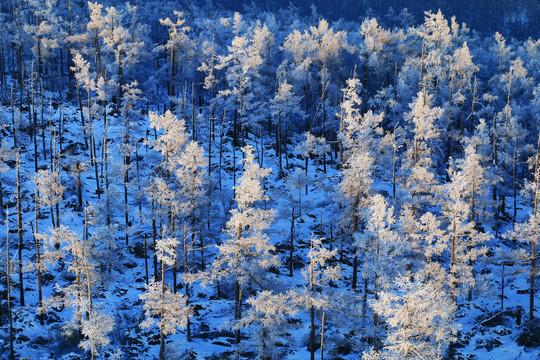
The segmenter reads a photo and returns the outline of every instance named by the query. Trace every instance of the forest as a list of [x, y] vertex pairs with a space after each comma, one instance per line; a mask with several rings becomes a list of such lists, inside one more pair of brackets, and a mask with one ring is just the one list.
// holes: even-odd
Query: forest
[[471, 15], [472, 7], [453, 0], [417, 2], [366, 0], [313, 4], [278, 1], [274, 4], [236, 1], [3, 0], [0, 4], [0, 310], [0, 359], [19, 359], [322, 359], [537, 359], [540, 354], [536, 249], [540, 236], [540, 50], [537, 1], [476, 1], [484, 15]]

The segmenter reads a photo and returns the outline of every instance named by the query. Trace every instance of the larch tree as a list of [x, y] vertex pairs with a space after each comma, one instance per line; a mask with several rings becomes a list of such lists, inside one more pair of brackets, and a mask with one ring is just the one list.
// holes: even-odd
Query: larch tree
[[533, 208], [531, 213], [527, 222], [523, 223], [518, 223], [515, 228], [508, 236], [513, 239], [530, 245], [530, 254], [525, 250], [518, 251], [517, 257], [523, 260], [530, 265], [529, 276], [529, 327], [531, 331], [534, 329], [534, 308], [536, 289], [535, 279], [538, 271], [536, 264], [536, 247], [540, 238], [540, 216], [538, 210], [538, 204], [540, 197], [540, 134], [539, 134], [536, 154], [531, 160], [531, 166], [534, 172], [533, 181], [526, 183], [525, 190], [532, 195]]
[[439, 290], [429, 279], [400, 276], [396, 279], [394, 289], [381, 292], [378, 300], [372, 300], [371, 305], [375, 311], [388, 325], [388, 333], [384, 342], [386, 351], [365, 353], [363, 359], [425, 359], [434, 360], [443, 358], [447, 352], [449, 344], [453, 341], [458, 327], [454, 323], [453, 317], [456, 307], [446, 292]]
[[257, 360], [267, 360], [278, 359], [283, 356], [283, 351], [280, 350], [281, 337], [285, 336], [287, 317], [295, 314], [297, 310], [290, 303], [290, 297], [286, 294], [280, 293], [276, 294], [268, 290], [264, 290], [245, 300], [250, 307], [246, 312], [243, 318], [236, 326], [248, 327], [252, 334], [251, 338], [257, 349]]
[[[309, 262], [309, 266], [301, 271], [304, 278], [305, 284], [302, 288], [290, 290], [289, 294], [292, 303], [300, 309], [309, 310], [310, 316], [310, 328], [309, 339], [310, 359], [314, 360], [317, 348], [316, 341], [316, 327], [315, 323], [316, 315], [316, 310], [323, 311], [323, 316], [322, 331], [324, 331], [324, 313], [333, 308], [332, 292], [330, 289], [331, 282], [340, 280], [341, 269], [339, 265], [331, 265], [327, 264], [337, 255], [338, 249], [330, 251], [323, 246], [321, 238], [312, 235], [310, 242], [310, 249], [308, 254]], [[321, 352], [324, 351], [323, 343], [320, 344]]]
[[450, 253], [450, 265], [449, 269], [450, 279], [450, 288], [452, 301], [463, 292], [461, 285], [468, 289], [468, 301], [472, 299], [472, 290], [476, 284], [476, 277], [474, 263], [478, 258], [486, 254], [488, 250], [483, 244], [490, 239], [490, 234], [478, 230], [472, 219], [473, 212], [471, 207], [472, 195], [475, 183], [483, 181], [482, 167], [478, 165], [471, 174], [470, 163], [475, 161], [473, 153], [469, 152], [468, 156], [462, 164], [458, 164], [457, 169], [451, 168], [451, 182], [444, 185], [444, 192], [442, 204], [442, 212], [447, 221], [447, 240]]
[[444, 111], [439, 107], [432, 107], [431, 102], [433, 96], [426, 92], [419, 92], [410, 107], [411, 111], [405, 114], [405, 120], [408, 122], [412, 138], [405, 154], [405, 158], [402, 164], [405, 180], [401, 188], [408, 190], [409, 199], [414, 205], [415, 211], [422, 211], [422, 207], [429, 204], [434, 201], [435, 185], [439, 183], [433, 168], [437, 163], [437, 154], [433, 152], [437, 147], [437, 141], [441, 132], [438, 126], [438, 122]]
[[176, 96], [176, 84], [179, 80], [177, 77], [178, 69], [178, 65], [182, 66], [182, 59], [188, 59], [194, 56], [194, 45], [188, 34], [191, 29], [186, 23], [183, 12], [175, 11], [173, 12], [176, 18], [174, 22], [168, 17], [164, 19], [160, 19], [160, 24], [166, 28], [168, 32], [168, 37], [167, 42], [163, 45], [156, 46], [156, 51], [165, 51], [167, 56], [169, 59], [169, 68], [168, 95], [172, 98]]
[[[192, 235], [192, 241], [194, 241], [196, 234], [200, 229], [203, 217], [203, 207], [206, 203], [206, 183], [207, 179], [206, 174], [206, 162], [204, 158], [204, 149], [194, 141], [190, 141], [185, 147], [178, 161], [178, 166], [175, 172], [176, 178], [179, 184], [178, 194], [180, 211], [180, 215], [183, 215], [189, 224]], [[200, 236], [201, 266], [204, 271], [205, 264], [203, 237]]]
[[[30, 38], [33, 44], [32, 48], [32, 52], [36, 60], [38, 75], [40, 78], [44, 75], [46, 67], [53, 57], [55, 50], [60, 47], [60, 38], [63, 37], [54, 8], [57, 4], [57, 0], [32, 0], [28, 2], [32, 9], [35, 20], [32, 24], [28, 24], [24, 26], [24, 30]], [[51, 66], [50, 70], [54, 70], [54, 66]]]
[[[319, 157], [329, 152], [330, 151], [330, 147], [324, 137], [317, 137], [309, 132], [304, 133], [305, 140], [301, 142], [294, 148], [294, 152], [298, 155], [302, 156], [305, 161], [305, 175], [307, 179], [309, 174], [308, 168], [309, 166], [309, 161], [312, 155]], [[306, 196], [308, 188], [306, 183]], [[326, 163], [322, 166], [326, 169]]]
[[232, 103], [233, 115], [233, 185], [236, 186], [236, 147], [240, 144], [238, 135], [241, 135], [241, 140], [244, 140], [247, 130], [253, 127], [250, 121], [255, 119], [247, 116], [248, 112], [252, 110], [255, 102], [254, 95], [254, 80], [260, 76], [259, 70], [263, 62], [259, 47], [255, 46], [253, 39], [245, 36], [236, 35], [228, 48], [229, 53], [219, 57], [219, 62], [216, 69], [224, 69], [228, 87], [219, 92], [220, 96], [226, 98]]
[[[243, 299], [250, 295], [249, 289], [254, 287], [261, 286], [264, 280], [268, 278], [268, 269], [273, 266], [279, 266], [279, 259], [271, 253], [274, 247], [264, 233], [274, 218], [274, 211], [260, 208], [260, 203], [268, 199], [262, 187], [261, 181], [270, 174], [270, 169], [260, 168], [255, 159], [253, 147], [245, 146], [243, 150], [245, 158], [243, 159], [244, 173], [235, 188], [236, 192], [235, 199], [237, 207], [231, 210], [231, 216], [224, 230], [228, 237], [218, 248], [218, 254], [210, 269], [213, 279], [218, 280], [222, 278], [229, 278], [234, 284], [234, 317], [235, 323], [242, 319], [242, 309]], [[235, 342], [240, 343], [240, 328], [235, 328]]]
[[174, 238], [165, 238], [157, 241], [156, 246], [157, 255], [158, 259], [161, 263], [161, 280], [159, 283], [154, 276], [146, 288], [146, 292], [139, 296], [144, 303], [143, 308], [145, 316], [145, 320], [139, 325], [143, 328], [151, 328], [156, 322], [159, 328], [160, 338], [159, 360], [165, 360], [165, 336], [176, 333], [177, 329], [185, 327], [192, 310], [187, 304], [184, 295], [177, 293], [173, 293], [170, 288], [165, 285], [165, 274], [166, 266], [176, 266], [176, 249], [179, 244], [178, 240]]
[[122, 10], [119, 10], [114, 7], [108, 7], [104, 16], [105, 22], [104, 26], [99, 35], [102, 39], [104, 44], [103, 52], [110, 55], [111, 59], [107, 64], [108, 73], [113, 74], [112, 79], [116, 82], [117, 90], [117, 109], [121, 110], [121, 102], [123, 101], [125, 85], [129, 83], [129, 71], [139, 60], [144, 48], [144, 42], [140, 36], [134, 36], [135, 32], [130, 32], [130, 29], [124, 25], [126, 12]]
[[[387, 202], [382, 195], [376, 194], [370, 198], [369, 206], [364, 212], [363, 216], [365, 219], [365, 229], [355, 234], [355, 246], [358, 253], [363, 254], [363, 273], [365, 278], [373, 284], [373, 295], [375, 299], [378, 299], [380, 291], [389, 288], [397, 274], [406, 272], [407, 264], [405, 257], [407, 253], [407, 242], [399, 235], [394, 214], [394, 208], [389, 206]], [[364, 287], [364, 301], [366, 302], [368, 289]], [[376, 315], [374, 317], [374, 325], [378, 326], [378, 319]], [[391, 268], [387, 264], [392, 264]], [[365, 286], [369, 283], [365, 281]]]
[[[338, 137], [344, 147], [344, 159], [341, 172], [342, 177], [339, 185], [339, 189], [345, 199], [348, 208], [344, 217], [351, 237], [360, 230], [361, 213], [366, 206], [371, 190], [376, 153], [376, 137], [383, 132], [380, 126], [383, 118], [382, 114], [375, 115], [371, 110], [362, 115], [360, 110], [361, 100], [358, 93], [360, 83], [357, 77], [347, 80], [347, 86], [344, 90], [344, 100], [342, 104], [343, 113], [342, 118], [343, 123]], [[352, 287], [356, 291], [357, 281], [358, 257], [356, 248], [354, 251]]]
[[273, 99], [270, 100], [270, 106], [273, 122], [276, 126], [276, 130], [275, 134], [276, 138], [276, 155], [278, 158], [279, 170], [280, 174], [283, 174], [283, 168], [282, 159], [284, 153], [287, 157], [287, 130], [285, 130], [285, 137], [283, 133], [283, 127], [287, 128], [287, 124], [290, 117], [300, 116], [301, 111], [299, 105], [300, 97], [294, 94], [292, 90], [292, 85], [285, 81], [279, 84], [279, 87]]

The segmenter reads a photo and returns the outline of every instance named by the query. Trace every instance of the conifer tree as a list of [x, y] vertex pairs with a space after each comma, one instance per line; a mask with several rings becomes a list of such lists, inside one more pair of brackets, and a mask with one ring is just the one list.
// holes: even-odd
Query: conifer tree
[[176, 333], [177, 328], [184, 328], [192, 311], [190, 307], [186, 303], [186, 299], [181, 293], [174, 293], [165, 285], [165, 274], [166, 266], [176, 266], [176, 249], [179, 244], [177, 239], [171, 238], [165, 238], [157, 241], [156, 246], [158, 260], [161, 262], [161, 280], [159, 283], [154, 276], [149, 284], [145, 293], [139, 296], [144, 303], [143, 308], [146, 319], [139, 325], [144, 328], [149, 328], [157, 322], [160, 333], [160, 341], [159, 360], [165, 360], [165, 336]]
[[[237, 183], [235, 199], [237, 207], [231, 210], [231, 216], [226, 226], [227, 239], [224, 243], [218, 246], [218, 254], [211, 267], [210, 271], [214, 279], [229, 278], [234, 284], [235, 291], [234, 298], [234, 319], [236, 323], [242, 319], [242, 309], [243, 299], [249, 295], [249, 287], [260, 286], [268, 276], [268, 268], [279, 265], [277, 257], [271, 253], [274, 248], [265, 233], [274, 216], [274, 211], [259, 208], [260, 203], [268, 199], [262, 187], [261, 181], [270, 174], [270, 169], [260, 168], [255, 161], [254, 149], [247, 145], [243, 150], [245, 158], [243, 159], [244, 173]], [[240, 328], [235, 329], [235, 342], [240, 343]]]

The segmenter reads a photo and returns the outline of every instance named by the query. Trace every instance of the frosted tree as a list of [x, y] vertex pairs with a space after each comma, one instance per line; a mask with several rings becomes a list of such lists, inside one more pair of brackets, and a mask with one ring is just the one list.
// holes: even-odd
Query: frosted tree
[[364, 354], [363, 359], [428, 359], [432, 360], [444, 358], [457, 330], [453, 318], [456, 307], [446, 292], [440, 290], [429, 280], [422, 278], [401, 277], [396, 278], [394, 290], [382, 291], [378, 300], [372, 300], [371, 305], [377, 314], [383, 318], [388, 327], [388, 333], [385, 342], [385, 351], [376, 355], [373, 350], [369, 354]]
[[388, 58], [385, 51], [391, 44], [394, 40], [394, 34], [389, 30], [385, 29], [379, 25], [378, 21], [374, 18], [369, 18], [364, 20], [360, 26], [359, 32], [363, 39], [363, 43], [360, 50], [360, 56], [364, 62], [364, 72], [363, 77], [366, 87], [370, 78], [369, 73], [371, 69], [375, 69], [378, 81], [378, 88], [382, 88], [382, 76], [383, 60]]
[[183, 12], [181, 12], [174, 10], [175, 19], [174, 23], [169, 17], [160, 20], [160, 24], [166, 28], [168, 32], [168, 37], [167, 42], [163, 45], [156, 46], [156, 51], [165, 51], [169, 59], [169, 78], [168, 95], [173, 98], [176, 94], [175, 89], [175, 84], [178, 80], [176, 75], [178, 72], [178, 64], [182, 65], [182, 59], [188, 59], [194, 56], [194, 45], [188, 35], [188, 33], [191, 29], [186, 23]]
[[286, 294], [281, 293], [275, 294], [267, 290], [260, 292], [256, 295], [245, 300], [250, 307], [243, 318], [237, 326], [247, 327], [251, 330], [252, 336], [252, 340], [255, 344], [257, 348], [257, 360], [268, 360], [281, 358], [283, 354], [279, 347], [280, 341], [287, 328], [287, 317], [295, 314], [297, 310], [290, 305], [290, 297]]
[[476, 133], [471, 138], [465, 139], [465, 143], [464, 158], [455, 161], [460, 170], [456, 175], [455, 181], [460, 182], [462, 187], [462, 195], [464, 200], [470, 204], [470, 221], [474, 222], [478, 222], [478, 214], [479, 209], [485, 209], [490, 202], [489, 195], [491, 195], [491, 188], [496, 178], [490, 171], [488, 161], [491, 160], [482, 153], [482, 149], [490, 146], [489, 130], [484, 120], [480, 118], [480, 123], [476, 129]]
[[536, 291], [535, 284], [536, 276], [538, 271], [536, 267], [536, 247], [539, 243], [540, 233], [540, 217], [535, 208], [526, 222], [516, 224], [514, 230], [510, 232], [507, 236], [512, 239], [526, 244], [530, 247], [530, 251], [523, 249], [517, 252], [516, 257], [530, 266], [529, 273], [530, 290], [529, 301], [529, 327], [531, 330], [535, 328], [534, 321], [534, 299]]
[[124, 86], [128, 83], [129, 77], [128, 78], [129, 71], [139, 60], [144, 48], [144, 43], [139, 32], [130, 32], [129, 28], [124, 26], [125, 11], [119, 10], [114, 7], [106, 7], [106, 13], [104, 16], [105, 22], [104, 26], [99, 35], [102, 40], [104, 45], [102, 51], [109, 54], [113, 60], [108, 63], [108, 72], [114, 74], [112, 78], [116, 83], [118, 92], [117, 97], [117, 108], [120, 109], [123, 100]]
[[[256, 46], [252, 38], [238, 35], [233, 38], [230, 46], [228, 46], [228, 54], [220, 56], [216, 69], [225, 71], [225, 77], [229, 88], [219, 91], [220, 96], [232, 102], [231, 107], [233, 111], [233, 164], [236, 164], [236, 148], [239, 144], [238, 134], [243, 137], [247, 134], [244, 130], [258, 127], [250, 121], [257, 120], [256, 116], [251, 117], [246, 116], [253, 108], [256, 102], [254, 95], [254, 89], [255, 81], [260, 75], [259, 71], [263, 61], [260, 51], [260, 47]], [[236, 185], [236, 165], [233, 165], [233, 184]], [[236, 20], [236, 24], [238, 25], [240, 20]]]
[[[30, 0], [29, 5], [32, 10], [35, 22], [24, 26], [25, 31], [31, 39], [33, 44], [32, 48], [32, 52], [36, 61], [38, 69], [38, 75], [41, 77], [44, 73], [45, 68], [51, 60], [56, 49], [60, 48], [60, 39], [63, 37], [54, 8], [58, 5], [56, 0]], [[55, 70], [52, 66], [50, 70]]]
[[[63, 258], [69, 262], [67, 270], [75, 276], [74, 282], [61, 288], [57, 285], [59, 294], [45, 300], [40, 312], [45, 312], [52, 306], [65, 306], [73, 309], [72, 318], [63, 326], [67, 333], [76, 333], [80, 339], [79, 346], [86, 350], [90, 350], [93, 359], [97, 358], [99, 348], [107, 345], [111, 341], [106, 337], [113, 329], [114, 319], [102, 312], [99, 304], [93, 304], [96, 290], [93, 286], [100, 278], [95, 270], [97, 266], [94, 260], [96, 243], [83, 239], [78, 235], [63, 225], [50, 230], [50, 234], [47, 239], [46, 253], [43, 255], [50, 261]], [[60, 252], [54, 249], [59, 243], [63, 244]]]
[[197, 213], [204, 202], [206, 192], [205, 188], [206, 174], [205, 166], [206, 162], [204, 158], [204, 151], [202, 147], [198, 145], [196, 141], [190, 141], [184, 148], [178, 159], [178, 166], [175, 171], [175, 174], [179, 184], [179, 192], [181, 212], [191, 218], [194, 222], [196, 218], [200, 218], [201, 214]]
[[[101, 193], [100, 182], [98, 171], [98, 163], [96, 151], [96, 145], [93, 127], [94, 109], [93, 102], [92, 95], [97, 90], [96, 83], [95, 74], [90, 72], [90, 65], [79, 53], [75, 52], [73, 57], [74, 65], [72, 69], [75, 75], [79, 100], [79, 106], [81, 113], [81, 120], [83, 127], [83, 132], [85, 140], [85, 145], [89, 147], [90, 163], [94, 168], [96, 184], [96, 191], [99, 198]], [[81, 85], [86, 90], [87, 96], [87, 105], [85, 109], [87, 113], [87, 120], [88, 134], [89, 140], [86, 136], [86, 127], [84, 121], [82, 102], [80, 91]]]
[[[374, 298], [377, 299], [380, 291], [388, 288], [393, 282], [394, 277], [400, 273], [405, 273], [407, 262], [404, 257], [407, 253], [407, 244], [401, 235], [399, 235], [398, 230], [395, 224], [394, 208], [390, 207], [382, 195], [377, 194], [371, 197], [370, 203], [363, 216], [366, 220], [365, 229], [355, 234], [355, 245], [357, 252], [363, 254], [363, 263], [364, 277], [373, 283], [373, 288]], [[367, 288], [364, 288], [364, 300], [367, 300]], [[373, 324], [378, 325], [378, 320], [375, 315]]]
[[[330, 151], [330, 147], [327, 143], [325, 138], [321, 137], [317, 137], [309, 132], [304, 133], [305, 140], [301, 142], [294, 148], [294, 152], [298, 155], [304, 157], [305, 161], [305, 175], [308, 179], [309, 170], [308, 172], [309, 161], [312, 155], [319, 156], [326, 154]], [[306, 194], [307, 196], [308, 187], [306, 182]], [[324, 168], [326, 168], [326, 164], [324, 164]]]
[[[342, 177], [339, 185], [339, 189], [348, 206], [344, 216], [345, 226], [350, 229], [346, 231], [352, 235], [358, 232], [360, 228], [360, 216], [362, 209], [366, 206], [373, 181], [373, 175], [376, 153], [376, 137], [383, 132], [380, 126], [383, 114], [375, 115], [371, 110], [362, 115], [360, 107], [361, 101], [358, 92], [360, 83], [357, 77], [347, 80], [347, 86], [344, 90], [344, 100], [341, 106], [342, 110], [341, 120], [342, 120], [341, 130], [338, 137], [343, 147], [343, 157], [341, 173]], [[352, 288], [356, 290], [357, 279], [358, 255], [355, 249], [353, 261], [353, 271]]]
[[[86, 146], [88, 146], [88, 140], [86, 134], [86, 127], [84, 115], [84, 110], [82, 98], [81, 93], [81, 88], [87, 88], [90, 92], [93, 88], [95, 83], [90, 72], [90, 65], [82, 56], [79, 52], [73, 51], [73, 60], [74, 66], [70, 68], [74, 74], [76, 82], [76, 86], [78, 98], [79, 108], [81, 120], [81, 125], [83, 129], [83, 133]], [[88, 111], [90, 111], [90, 107], [88, 107]]]
[[295, 66], [293, 74], [295, 78], [304, 82], [304, 95], [306, 118], [307, 120], [310, 109], [310, 96], [309, 96], [311, 76], [311, 65], [314, 60], [316, 48], [316, 44], [312, 34], [311, 34], [306, 31], [303, 34], [299, 31], [295, 29], [292, 33], [287, 36], [281, 48], [286, 52], [290, 53], [294, 61]]
[[412, 129], [412, 139], [407, 151], [402, 165], [406, 178], [403, 187], [409, 191], [410, 198], [417, 210], [433, 201], [434, 187], [438, 182], [435, 174], [433, 168], [437, 163], [437, 158], [433, 150], [437, 148], [437, 143], [440, 133], [438, 122], [443, 113], [442, 109], [438, 107], [432, 107], [431, 102], [433, 96], [428, 93], [419, 92], [414, 100], [410, 105], [411, 111], [405, 114], [405, 118], [409, 123]]
[[[60, 218], [59, 204], [62, 200], [63, 195], [66, 187], [60, 183], [60, 176], [58, 172], [53, 172], [49, 170], [40, 170], [37, 175], [37, 185], [41, 200], [40, 202], [49, 206], [50, 217], [53, 227], [60, 227]], [[56, 222], [54, 217], [55, 212], [53, 207], [56, 207]]]
[[[287, 136], [283, 134], [283, 123], [287, 124], [290, 117], [299, 116], [301, 111], [299, 105], [300, 97], [296, 96], [292, 90], [293, 86], [286, 81], [279, 84], [279, 87], [273, 99], [271, 99], [270, 104], [271, 114], [274, 121], [273, 121], [276, 126], [276, 155], [279, 160], [279, 168], [280, 174], [283, 174], [282, 156], [283, 152], [287, 157]], [[285, 134], [287, 134], [287, 130], [285, 130]]]
[[[180, 214], [184, 216], [184, 221], [183, 261], [185, 274], [191, 273], [192, 270], [190, 266], [189, 255], [193, 250], [196, 234], [201, 232], [202, 228], [203, 211], [204, 207], [207, 203], [206, 192], [206, 174], [204, 154], [204, 150], [194, 140], [186, 145], [179, 159], [179, 166], [175, 173], [179, 186], [177, 194]], [[200, 266], [203, 271], [205, 270], [205, 246], [203, 236], [199, 234], [200, 241], [198, 245], [201, 256]], [[188, 302], [190, 297], [190, 284], [185, 278], [185, 294]], [[189, 340], [191, 333], [190, 324], [188, 319], [187, 328]], [[188, 243], [188, 237], [192, 240]], [[174, 280], [177, 277], [173, 273]], [[191, 237], [187, 232], [191, 232]]]
[[[350, 50], [346, 40], [346, 31], [336, 31], [330, 27], [326, 20], [320, 19], [317, 26], [312, 26], [303, 33], [296, 29], [286, 37], [282, 47], [284, 51], [292, 56], [294, 63], [293, 75], [296, 79], [304, 82], [304, 94], [306, 117], [306, 122], [309, 118], [308, 114], [312, 111], [311, 107], [310, 84], [311, 80], [312, 64], [318, 65], [320, 79], [325, 89], [327, 85], [327, 77], [331, 64], [342, 58], [342, 54], [343, 50]], [[326, 89], [322, 90], [320, 102], [324, 107], [326, 94]], [[322, 126], [324, 129], [325, 124], [324, 111], [323, 112]], [[343, 72], [340, 65], [340, 73]]]
[[525, 184], [525, 191], [532, 196], [533, 208], [531, 213], [527, 222], [516, 224], [515, 229], [506, 236], [529, 245], [531, 249], [529, 254], [524, 250], [519, 250], [517, 256], [530, 264], [529, 277], [529, 325], [531, 330], [534, 330], [534, 303], [536, 291], [536, 286], [535, 282], [537, 273], [536, 259], [536, 246], [539, 242], [540, 226], [540, 216], [538, 210], [538, 204], [540, 197], [540, 136], [539, 134], [536, 154], [531, 160], [531, 166], [534, 172], [533, 181]]
[[302, 192], [303, 188], [307, 186], [308, 178], [304, 171], [303, 172], [301, 168], [297, 167], [292, 171], [289, 174], [286, 179], [287, 186], [292, 189], [298, 191], [298, 214], [302, 213], [301, 208], [302, 210]]
[[138, 87], [138, 81], [134, 81], [123, 86], [123, 98], [122, 102], [123, 106], [124, 123], [123, 130], [123, 142], [122, 146], [123, 158], [123, 170], [122, 168], [124, 191], [124, 209], [125, 231], [126, 246], [129, 244], [129, 208], [128, 199], [129, 173], [132, 166], [131, 161], [131, 154], [133, 149], [131, 145], [132, 141], [132, 125], [130, 119], [136, 103], [137, 101], [142, 100], [140, 96], [142, 92]]
[[143, 308], [146, 319], [139, 325], [143, 328], [151, 328], [156, 322], [158, 326], [160, 334], [160, 341], [159, 360], [165, 360], [165, 336], [176, 333], [177, 329], [185, 327], [192, 310], [186, 303], [186, 299], [181, 293], [173, 293], [165, 283], [165, 274], [166, 266], [172, 267], [176, 265], [176, 249], [179, 244], [178, 240], [171, 238], [165, 238], [157, 241], [156, 246], [158, 260], [161, 261], [161, 280], [159, 283], [154, 276], [146, 288], [146, 292], [139, 296], [144, 303]]
[[[470, 290], [468, 297], [470, 302], [472, 297], [472, 293], [471, 289], [476, 285], [474, 269], [474, 261], [487, 253], [488, 249], [481, 245], [490, 239], [490, 234], [482, 232], [476, 229], [474, 220], [472, 221], [472, 210], [471, 206], [468, 202], [474, 187], [473, 183], [481, 181], [481, 177], [472, 176], [470, 166], [472, 156], [470, 153], [468, 158], [465, 162], [461, 169], [452, 170], [451, 175], [451, 182], [444, 186], [443, 214], [448, 222], [447, 235], [450, 253], [450, 281], [452, 300], [460, 293], [459, 285], [463, 285]], [[474, 170], [480, 172], [482, 167], [480, 167]]]
[[93, 308], [86, 318], [82, 323], [81, 333], [86, 338], [79, 343], [79, 347], [91, 353], [92, 360], [96, 360], [99, 354], [99, 350], [101, 347], [105, 347], [110, 344], [110, 339], [108, 336], [114, 329], [114, 320], [111, 316], [107, 315], [100, 309]]
[[[478, 85], [475, 75], [478, 71], [479, 67], [475, 65], [466, 42], [462, 46], [456, 49], [453, 54], [446, 56], [448, 84], [448, 92], [449, 106], [447, 109], [447, 114], [450, 120], [457, 117], [457, 130], [461, 136], [465, 125], [465, 121], [464, 117], [467, 116], [470, 120], [469, 130], [472, 134], [474, 128], [475, 118], [474, 107], [478, 99], [476, 94]], [[460, 113], [463, 108], [466, 101], [469, 96], [471, 96], [471, 111], [468, 116], [464, 114]], [[452, 141], [447, 140], [448, 147]], [[446, 136], [453, 136], [449, 132]], [[452, 134], [457, 138], [458, 134]], [[448, 148], [447, 154], [451, 151]]]
[[164, 130], [162, 132], [153, 144], [155, 149], [161, 153], [165, 160], [164, 164], [167, 175], [174, 171], [186, 143], [188, 139], [187, 138], [185, 123], [183, 119], [181, 120], [168, 109], [163, 115], [159, 115], [151, 111], [149, 115], [150, 123], [150, 127], [157, 131]]
[[[243, 159], [244, 173], [235, 188], [236, 192], [235, 199], [237, 207], [231, 210], [231, 216], [224, 230], [227, 234], [226, 242], [218, 246], [218, 254], [211, 267], [210, 271], [214, 279], [229, 278], [234, 284], [234, 319], [237, 323], [242, 317], [242, 304], [244, 296], [249, 294], [249, 288], [256, 286], [261, 286], [268, 276], [268, 269], [273, 266], [279, 266], [279, 259], [271, 253], [274, 249], [264, 232], [269, 226], [274, 216], [274, 211], [262, 209], [258, 207], [260, 203], [268, 199], [264, 192], [261, 182], [265, 177], [269, 175], [271, 170], [262, 168], [255, 162], [254, 149], [246, 145], [243, 149], [245, 158]], [[240, 343], [240, 331], [238, 327], [235, 331], [235, 342]]]
[[102, 55], [101, 47], [102, 49], [101, 37], [100, 35], [104, 28], [106, 23], [105, 16], [103, 12], [103, 4], [96, 2], [90, 2], [89, 0], [88, 5], [90, 13], [88, 22], [86, 26], [87, 30], [87, 33], [81, 36], [89, 38], [80, 40], [91, 42], [93, 48], [94, 62], [96, 66], [96, 73], [103, 77], [105, 72]]
[[[310, 242], [310, 250], [308, 254], [309, 260], [309, 266], [301, 271], [304, 278], [305, 284], [303, 288], [292, 290], [290, 292], [291, 302], [301, 309], [309, 310], [310, 316], [310, 332], [309, 339], [310, 359], [315, 360], [316, 342], [316, 328], [315, 324], [316, 314], [316, 310], [323, 311], [323, 314], [333, 307], [332, 293], [329, 288], [331, 282], [339, 280], [341, 270], [339, 265], [332, 266], [327, 263], [337, 255], [337, 249], [330, 251], [323, 246], [321, 238], [312, 235]], [[324, 331], [324, 314], [323, 316], [322, 331]], [[321, 343], [321, 353], [323, 350], [323, 343]]]

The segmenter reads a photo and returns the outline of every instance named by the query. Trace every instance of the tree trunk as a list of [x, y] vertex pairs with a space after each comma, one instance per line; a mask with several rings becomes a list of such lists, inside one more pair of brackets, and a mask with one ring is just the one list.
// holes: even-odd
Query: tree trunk
[[[235, 319], [237, 323], [241, 318], [241, 309], [242, 295], [242, 291], [240, 285], [240, 284], [237, 280], [235, 283]], [[235, 344], [239, 344], [241, 339], [240, 329], [235, 329]]]
[[324, 339], [325, 321], [325, 313], [324, 311], [322, 316], [321, 331], [321, 339], [320, 352], [321, 350], [320, 359], [323, 360], [324, 360]]
[[[184, 274], [189, 274], [190, 273], [188, 261], [188, 254], [189, 252], [187, 238], [188, 238], [187, 229], [186, 225], [184, 224], [183, 244], [184, 256]], [[191, 341], [191, 323], [190, 318], [191, 317], [187, 316], [186, 326], [187, 332], [187, 338], [188, 342]], [[185, 282], [186, 308], [189, 304], [190, 296], [189, 284], [186, 280]]]
[[289, 270], [289, 276], [293, 278], [293, 271], [294, 267], [293, 265], [294, 245], [294, 241], [295, 225], [295, 221], [294, 208], [292, 209], [291, 220], [290, 239]]
[[315, 351], [316, 347], [315, 340], [315, 309], [313, 305], [311, 305], [310, 308], [310, 360], [315, 360]]
[[7, 302], [9, 321], [9, 360], [15, 360], [14, 351], [14, 340], [13, 317], [12, 311], [11, 292], [11, 268], [10, 259], [9, 236], [9, 220], [7, 214], [6, 217], [6, 253], [7, 287]]
[[[38, 224], [38, 196], [37, 177], [35, 177], [35, 195], [34, 199], [35, 203], [35, 223], [34, 240], [36, 248], [36, 261], [37, 275], [38, 295], [39, 307], [41, 308], [43, 305], [42, 284], [41, 277], [41, 262], [40, 245], [38, 237], [38, 231], [39, 233]], [[44, 318], [42, 312], [39, 316], [40, 325], [44, 326]]]
[[20, 301], [21, 306], [24, 307], [25, 305], [24, 291], [23, 270], [22, 252], [23, 248], [23, 228], [22, 215], [21, 190], [20, 167], [20, 156], [17, 152], [16, 159], [16, 171], [17, 183], [16, 188], [17, 208], [18, 230], [19, 244], [18, 255], [19, 265], [18, 263], [19, 273]]
[[[529, 313], [529, 323], [531, 332], [534, 328], [534, 309], [535, 287], [535, 274], [536, 270], [535, 265], [535, 251], [536, 239], [533, 239], [531, 246], [531, 255], [530, 276]], [[538, 209], [538, 205], [540, 178], [540, 133], [539, 135], [535, 165], [535, 175], [534, 200], [533, 207], [534, 213], [536, 216]]]

